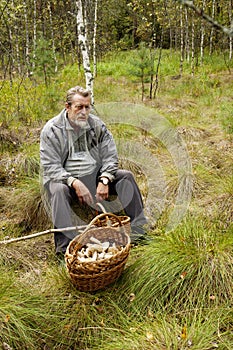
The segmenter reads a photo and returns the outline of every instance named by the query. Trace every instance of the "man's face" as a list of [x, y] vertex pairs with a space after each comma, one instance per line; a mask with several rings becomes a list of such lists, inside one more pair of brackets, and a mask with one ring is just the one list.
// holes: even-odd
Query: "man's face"
[[68, 116], [69, 120], [77, 126], [81, 127], [81, 128], [86, 126], [87, 125], [87, 121], [90, 110], [90, 97], [84, 97], [78, 94], [75, 94], [73, 98], [72, 104], [70, 105], [66, 103], [66, 107], [68, 114]]

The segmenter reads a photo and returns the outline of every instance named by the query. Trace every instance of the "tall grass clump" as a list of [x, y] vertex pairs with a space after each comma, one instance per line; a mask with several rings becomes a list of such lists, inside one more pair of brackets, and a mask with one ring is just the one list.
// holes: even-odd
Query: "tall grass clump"
[[0, 318], [1, 332], [0, 336], [1, 344], [5, 344], [5, 348], [14, 349], [23, 349], [38, 350], [42, 341], [43, 343], [43, 337], [38, 330], [40, 329], [40, 325], [45, 322], [45, 315], [41, 306], [43, 303], [43, 296], [39, 294], [35, 295], [31, 294], [30, 290], [23, 288], [23, 285], [16, 281], [12, 271], [4, 271], [6, 272], [1, 271], [0, 280]]
[[[230, 309], [213, 310], [194, 310], [181, 315], [175, 314], [158, 313], [149, 317], [142, 322], [135, 322], [135, 319], [131, 318], [125, 314], [125, 320], [120, 319], [122, 325], [126, 325], [126, 319], [129, 323], [127, 328], [121, 327], [121, 332], [105, 332], [104, 336], [104, 340], [101, 344], [101, 349], [106, 350], [157, 350], [166, 350], [170, 349], [177, 350], [186, 350], [190, 348], [196, 350], [208, 350], [216, 348], [224, 350], [231, 349], [232, 340], [230, 319], [233, 315]], [[91, 349], [98, 349], [97, 345]]]
[[188, 219], [174, 231], [155, 239], [153, 243], [144, 251], [130, 268], [125, 276], [125, 282], [128, 286], [127, 290], [127, 294], [134, 293], [135, 299], [132, 304], [138, 312], [144, 312], [149, 308], [156, 310], [161, 307], [167, 310], [182, 310], [184, 309], [210, 307], [231, 302], [233, 295], [233, 239], [230, 229], [224, 233], [219, 231], [205, 219], [192, 217]]

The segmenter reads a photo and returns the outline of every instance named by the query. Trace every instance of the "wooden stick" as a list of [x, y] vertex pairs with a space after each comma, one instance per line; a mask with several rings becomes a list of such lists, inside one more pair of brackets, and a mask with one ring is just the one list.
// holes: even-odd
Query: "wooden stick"
[[55, 229], [51, 229], [44, 231], [35, 233], [25, 236], [14, 238], [8, 240], [0, 241], [0, 244], [10, 244], [10, 243], [33, 238], [47, 234], [52, 233], [60, 232], [77, 231], [81, 231], [85, 229], [86, 227], [86, 225], [82, 225], [84, 226], [78, 226], [63, 228]]

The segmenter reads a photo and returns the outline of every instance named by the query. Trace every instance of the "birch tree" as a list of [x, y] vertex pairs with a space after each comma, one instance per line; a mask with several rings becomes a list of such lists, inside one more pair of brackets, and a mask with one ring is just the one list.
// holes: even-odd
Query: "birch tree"
[[[204, 21], [202, 18], [201, 25], [201, 30], [200, 47], [200, 60], [201, 64], [203, 63], [204, 53], [204, 44], [205, 32], [205, 28]], [[203, 4], [202, 7], [203, 11], [205, 11], [206, 5], [206, 0], [203, 0]]]
[[189, 63], [190, 59], [190, 47], [189, 30], [189, 15], [188, 10], [189, 9], [185, 8], [185, 49], [186, 59]]
[[77, 0], [76, 3], [77, 14], [76, 17], [77, 28], [78, 40], [81, 51], [83, 61], [83, 65], [86, 82], [86, 88], [90, 90], [91, 91], [92, 99], [92, 104], [94, 104], [94, 94], [93, 90], [94, 78], [91, 69], [90, 62], [90, 58], [88, 50], [87, 34], [86, 31], [84, 14], [81, 0]]
[[194, 67], [195, 51], [195, 30], [194, 17], [192, 13], [191, 22], [191, 29], [192, 27], [191, 32], [191, 70], [192, 76], [194, 76], [194, 72], [195, 66]]
[[[230, 0], [229, 3], [228, 9], [229, 17], [229, 21], [232, 31], [233, 29], [233, 16], [232, 18], [233, 7], [232, 0]], [[232, 59], [233, 43], [233, 37], [230, 37], [229, 40], [229, 57], [230, 61]]]
[[98, 11], [98, 0], [95, 0], [95, 6], [94, 19], [94, 23], [93, 40], [93, 63], [94, 71], [93, 73], [94, 79], [97, 75], [97, 61], [96, 44], [96, 39], [97, 29]]
[[37, 0], [33, 0], [33, 59], [32, 68], [33, 72], [35, 68], [36, 50], [37, 36]]
[[48, 3], [49, 19], [50, 23], [51, 33], [52, 47], [52, 51], [55, 64], [54, 70], [55, 72], [56, 73], [58, 69], [58, 63], [56, 55], [55, 44], [54, 36], [53, 19], [51, 8], [51, 4], [49, 0]]
[[29, 35], [29, 26], [28, 21], [27, 6], [26, 1], [23, 1], [24, 14], [25, 24], [25, 60], [27, 68], [27, 74], [29, 77], [30, 73], [30, 65], [29, 48], [30, 44]]
[[[210, 39], [209, 44], [209, 55], [211, 55], [213, 51], [213, 39], [214, 31], [214, 27], [211, 27]], [[216, 17], [215, 16], [215, 4], [216, 0], [212, 0], [212, 18]]]
[[181, 77], [183, 73], [183, 69], [184, 53], [184, 32], [183, 17], [183, 13], [181, 7], [180, 8], [180, 75]]

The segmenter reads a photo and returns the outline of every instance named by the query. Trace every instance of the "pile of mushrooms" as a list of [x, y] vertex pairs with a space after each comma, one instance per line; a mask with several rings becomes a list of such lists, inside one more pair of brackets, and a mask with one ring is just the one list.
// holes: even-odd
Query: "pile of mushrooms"
[[92, 262], [97, 261], [103, 259], [111, 258], [114, 254], [118, 253], [123, 247], [118, 246], [117, 247], [115, 243], [110, 244], [110, 242], [106, 241], [105, 242], [101, 242], [97, 239], [95, 237], [91, 237], [90, 239], [90, 243], [88, 243], [84, 246], [83, 246], [81, 250], [77, 252], [77, 257], [80, 262]]

